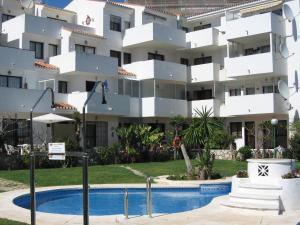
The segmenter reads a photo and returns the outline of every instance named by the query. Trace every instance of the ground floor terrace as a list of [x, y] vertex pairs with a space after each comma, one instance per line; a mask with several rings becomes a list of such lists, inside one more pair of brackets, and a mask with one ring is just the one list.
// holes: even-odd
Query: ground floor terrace
[[[234, 137], [235, 147], [237, 150], [245, 145], [255, 149], [272, 149], [274, 146], [273, 136], [275, 131], [276, 146], [288, 147], [289, 127], [288, 115], [250, 115], [248, 116], [240, 116], [221, 118], [224, 122], [225, 129]], [[113, 116], [92, 114], [87, 114], [86, 119], [87, 123], [87, 146], [90, 148], [110, 145], [119, 141], [118, 137], [116, 133], [116, 129], [121, 126], [128, 126], [132, 124], [145, 124], [149, 125], [153, 128], [158, 128], [166, 134], [169, 131], [174, 131], [174, 127], [170, 123], [172, 117], [168, 118], [151, 117], [139, 118], [134, 118]], [[30, 113], [0, 113], [0, 129], [5, 133], [7, 145], [16, 146], [29, 143], [30, 128], [28, 119]], [[81, 135], [81, 130], [78, 124], [71, 122], [66, 122], [56, 123], [52, 125], [48, 124], [34, 123], [34, 143], [39, 144], [46, 143], [52, 140], [76, 139], [76, 135]], [[54, 113], [74, 119], [78, 118], [82, 122], [82, 115], [78, 114], [75, 117], [73, 113], [61, 111], [55, 111]], [[276, 126], [272, 126], [270, 121], [275, 118], [279, 121]], [[35, 116], [42, 115], [37, 113]]]

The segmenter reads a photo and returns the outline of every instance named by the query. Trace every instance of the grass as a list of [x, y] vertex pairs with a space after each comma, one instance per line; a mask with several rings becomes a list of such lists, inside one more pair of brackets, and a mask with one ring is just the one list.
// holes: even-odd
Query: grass
[[[99, 184], [130, 183], [145, 183], [145, 178], [137, 176], [119, 165], [110, 165], [108, 166], [93, 166], [89, 168], [89, 180], [90, 184]], [[46, 186], [76, 185], [82, 184], [82, 167], [77, 167], [75, 168], [45, 169], [40, 169], [36, 170], [36, 176], [37, 186], [41, 187]], [[153, 176], [168, 175], [177, 175], [185, 173], [185, 164], [183, 160], [176, 161], [144, 163], [129, 164], [128, 166], [140, 171], [147, 175]], [[244, 162], [236, 161], [216, 160], [214, 166], [214, 171], [225, 177], [234, 175], [239, 170], [246, 169], [248, 163]], [[16, 181], [25, 184], [29, 184], [29, 170], [19, 170], [15, 171], [0, 171], [0, 177], [6, 179]], [[297, 166], [300, 170], [300, 162], [297, 162]], [[192, 163], [195, 165], [197, 161], [193, 160]]]
[[0, 219], [0, 225], [29, 225], [24, 223], [13, 221], [12, 221], [4, 219]]
[[[89, 168], [89, 180], [90, 184], [100, 184], [107, 183], [111, 184], [116, 183], [140, 183], [144, 182], [144, 178], [135, 175], [131, 172], [123, 168], [118, 165], [112, 165], [108, 166], [94, 166]], [[43, 187], [46, 186], [76, 185], [82, 184], [82, 167], [77, 167], [75, 168], [70, 168], [48, 169], [40, 169], [36, 170], [36, 178], [37, 186]], [[29, 170], [18, 170], [14, 171], [0, 171], [0, 177], [6, 179], [16, 181], [25, 184], [29, 184]]]

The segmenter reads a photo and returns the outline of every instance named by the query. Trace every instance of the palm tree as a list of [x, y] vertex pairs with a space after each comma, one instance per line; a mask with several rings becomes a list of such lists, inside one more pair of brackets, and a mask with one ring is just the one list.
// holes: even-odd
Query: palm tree
[[201, 111], [197, 109], [195, 111], [195, 116], [192, 120], [192, 122], [188, 128], [184, 132], [184, 142], [188, 147], [192, 148], [196, 148], [203, 149], [198, 158], [199, 174], [200, 179], [204, 179], [206, 177], [210, 178], [211, 176], [214, 159], [214, 156], [210, 152], [209, 140], [213, 135], [215, 131], [222, 128], [222, 123], [218, 120], [212, 117], [212, 109], [207, 110], [207, 107], [202, 107]]
[[178, 158], [177, 157], [177, 148], [181, 147], [180, 148], [185, 161], [187, 172], [188, 177], [191, 177], [193, 173], [193, 169], [191, 161], [187, 153], [185, 146], [182, 142], [180, 137], [179, 136], [179, 129], [184, 127], [183, 126], [186, 124], [186, 119], [179, 115], [171, 119], [170, 124], [171, 125], [174, 127], [175, 133], [175, 134], [173, 142], [174, 148], [174, 159]]

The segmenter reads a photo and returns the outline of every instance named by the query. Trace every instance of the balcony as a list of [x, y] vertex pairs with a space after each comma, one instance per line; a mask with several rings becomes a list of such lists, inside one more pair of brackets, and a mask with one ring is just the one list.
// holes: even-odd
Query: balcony
[[221, 117], [234, 116], [252, 115], [267, 114], [288, 114], [288, 107], [284, 99], [278, 94], [270, 93], [268, 94], [261, 94], [241, 96], [228, 97], [225, 102], [224, 108], [221, 111]]
[[[29, 114], [30, 110], [41, 95], [43, 91], [41, 90], [25, 89], [0, 87], [0, 112], [24, 112]], [[45, 96], [40, 102], [35, 109], [35, 113], [46, 113], [53, 112], [51, 108], [51, 97], [49, 91]], [[61, 94], [55, 93], [55, 102], [63, 102], [67, 103], [67, 94]]]
[[129, 64], [123, 66], [123, 68], [133, 73], [137, 74], [139, 79], [150, 79], [152, 78], [166, 80], [170, 80], [186, 82], [187, 80], [187, 67], [184, 65], [176, 63], [156, 60], [145, 60], [147, 61], [142, 61], [136, 62]]
[[191, 66], [191, 83], [207, 82], [214, 81], [218, 81], [219, 79], [219, 77], [220, 65], [216, 63], [207, 63], [209, 64], [204, 64]]
[[227, 40], [230, 40], [242, 37], [255, 35], [267, 33], [275, 33], [280, 35], [284, 35], [285, 31], [284, 30], [284, 23], [279, 23], [282, 19], [282, 17], [277, 15], [273, 13], [263, 13], [265, 14], [260, 14], [248, 17], [238, 19], [229, 21], [227, 21], [226, 26], [226, 36]]
[[177, 115], [180, 115], [184, 117], [187, 117], [187, 101], [185, 100], [170, 99], [162, 98], [148, 97], [150, 98], [142, 98], [142, 117], [169, 117], [167, 118], [173, 117]]
[[227, 73], [227, 77], [232, 78], [262, 74], [271, 74], [275, 76], [281, 76], [287, 74], [286, 70], [286, 66], [284, 60], [276, 60], [275, 54], [274, 56], [272, 52], [267, 52], [269, 53], [264, 53], [246, 56], [237, 57], [231, 58], [225, 58], [225, 66]]
[[123, 47], [139, 47], [137, 46], [149, 47], [180, 48], [186, 47], [186, 43], [185, 32], [181, 30], [168, 26], [156, 23], [149, 23], [144, 25], [139, 26], [126, 30], [123, 40]]
[[215, 28], [208, 28], [206, 29], [200, 30], [192, 32], [187, 33], [186, 36], [186, 40], [188, 48], [193, 49], [207, 48], [211, 47], [215, 47], [219, 45], [219, 40], [218, 42], [219, 36], [219, 31]]
[[34, 56], [34, 52], [31, 51], [14, 48], [0, 46], [0, 53], [1, 51], [0, 58], [0, 67], [2, 68], [6, 68], [7, 70], [11, 69], [25, 71], [23, 70], [29, 71], [33, 71], [34, 69], [34, 63], [35, 59]]
[[[90, 100], [86, 108], [86, 113], [95, 114], [107, 115], [114, 116], [129, 116], [130, 112], [130, 97], [128, 96], [111, 94], [106, 96], [107, 104], [102, 104], [102, 95], [99, 93], [95, 93]], [[73, 106], [77, 108], [78, 111], [82, 113], [82, 109], [83, 105], [87, 98], [89, 93], [87, 92], [83, 92], [77, 93], [75, 92], [68, 95], [68, 103]]]
[[117, 77], [118, 72], [118, 68], [117, 59], [115, 58], [104, 56], [92, 54], [77, 53], [74, 51], [61, 55], [55, 56], [50, 58], [50, 64], [57, 66], [60, 70], [60, 74], [64, 74], [81, 75], [101, 76], [110, 77]]
[[212, 111], [212, 117], [216, 117], [220, 116], [220, 100], [216, 99], [209, 99], [205, 100], [200, 100], [190, 101], [189, 104], [189, 117], [193, 117], [196, 109], [201, 110], [201, 109], [206, 107], [207, 110], [211, 109]]
[[33, 34], [49, 38], [61, 39], [61, 28], [63, 27], [80, 30], [89, 33], [94, 33], [94, 29], [92, 28], [82, 26], [61, 21], [57, 21], [41, 17], [25, 14], [16, 17], [3, 23], [2, 26], [2, 32], [8, 34], [8, 42], [19, 39], [21, 40], [23, 33]]

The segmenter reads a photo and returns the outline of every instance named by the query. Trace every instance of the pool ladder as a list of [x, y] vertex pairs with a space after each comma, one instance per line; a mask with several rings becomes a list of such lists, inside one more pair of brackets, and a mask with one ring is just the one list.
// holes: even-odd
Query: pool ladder
[[152, 192], [151, 187], [152, 183], [152, 179], [151, 177], [147, 177], [146, 187], [147, 193], [147, 213], [150, 218], [152, 218]]
[[[147, 177], [146, 183], [147, 201], [146, 207], [147, 211], [147, 216], [148, 214], [149, 218], [152, 218], [152, 192], [151, 188], [152, 184], [152, 179], [151, 177]], [[128, 218], [128, 189], [126, 188], [124, 192], [124, 215], [127, 220]]]

